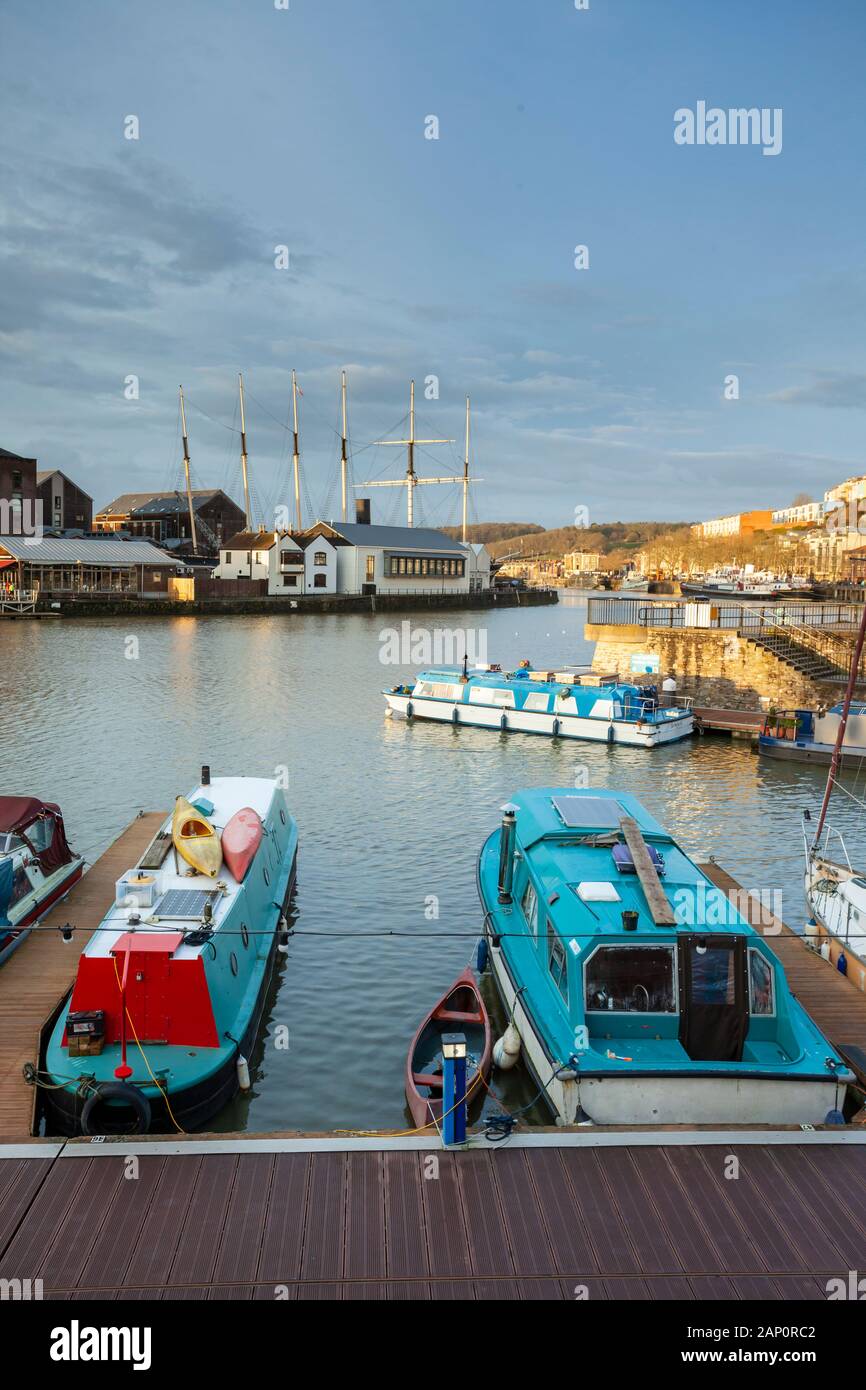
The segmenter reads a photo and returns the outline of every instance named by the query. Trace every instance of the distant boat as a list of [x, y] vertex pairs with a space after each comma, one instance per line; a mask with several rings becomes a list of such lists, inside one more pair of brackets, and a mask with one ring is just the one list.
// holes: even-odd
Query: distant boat
[[467, 968], [457, 978], [431, 1011], [414, 1036], [407, 1059], [405, 1088], [407, 1100], [415, 1127], [421, 1129], [430, 1126], [433, 1133], [443, 1114], [443, 1089], [442, 1033], [464, 1033], [467, 1045], [466, 1090], [470, 1104], [483, 1098], [484, 1089], [479, 1078], [487, 1079], [491, 1069], [492, 1043], [489, 1017], [472, 970]]
[[630, 794], [606, 789], [532, 788], [518, 792], [482, 848], [478, 866], [478, 884], [492, 969], [504, 1006], [519, 1033], [524, 1061], [557, 1121], [569, 1124], [590, 1120], [598, 1124], [816, 1124], [842, 1106], [853, 1075], [790, 991], [783, 967], [769, 943], [711, 883], [677, 843]]
[[[831, 762], [844, 712], [844, 702], [839, 702], [826, 711], [792, 710], [778, 711], [767, 715], [758, 737], [758, 749], [761, 754], [779, 759], [827, 764]], [[851, 704], [839, 751], [839, 760], [842, 767], [849, 766], [859, 770], [866, 760], [866, 703]]]
[[71, 997], [62, 1010], [47, 1045], [45, 1098], [50, 1132], [96, 1135], [199, 1128], [249, 1083], [248, 1058], [257, 1036], [268, 985], [295, 878], [298, 835], [284, 792], [274, 780], [242, 777], [208, 778], [184, 803], [211, 806], [215, 827], [227, 825], [240, 809], [253, 810], [261, 821], [262, 837], [241, 882], [225, 864], [216, 882], [207, 871], [190, 873], [175, 846], [176, 815], [169, 817], [138, 862], [117, 883], [115, 899], [81, 955]]
[[38, 923], [54, 905], [63, 899], [82, 876], [85, 860], [68, 846], [60, 806], [27, 796], [0, 796], [0, 965], [24, 941], [30, 929]]
[[649, 582], [647, 577], [643, 575], [635, 573], [629, 573], [623, 577], [619, 583], [619, 590], [624, 592], [629, 591], [633, 591], [648, 592]]
[[413, 682], [383, 690], [390, 712], [412, 719], [430, 720], [460, 726], [479, 727], [650, 748], [691, 736], [694, 725], [693, 710], [682, 704], [661, 705], [657, 686], [621, 683], [616, 676], [603, 676], [587, 671], [535, 671], [528, 664], [508, 673], [491, 666], [470, 670], [464, 662], [464, 667], [442, 667], [421, 672]]

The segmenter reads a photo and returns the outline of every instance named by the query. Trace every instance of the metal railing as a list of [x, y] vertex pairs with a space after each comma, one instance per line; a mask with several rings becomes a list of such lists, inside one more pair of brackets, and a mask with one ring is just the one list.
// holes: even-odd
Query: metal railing
[[849, 603], [780, 600], [773, 603], [730, 603], [713, 600], [681, 600], [667, 603], [649, 604], [645, 598], [592, 598], [588, 599], [588, 623], [596, 625], [629, 625], [650, 628], [674, 628], [738, 630], [746, 633], [771, 626], [781, 630], [826, 628], [841, 632], [856, 631], [862, 618], [862, 607]]

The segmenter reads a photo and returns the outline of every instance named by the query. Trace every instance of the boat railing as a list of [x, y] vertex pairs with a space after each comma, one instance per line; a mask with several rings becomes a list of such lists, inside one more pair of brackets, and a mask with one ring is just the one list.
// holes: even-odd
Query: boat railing
[[832, 836], [838, 840], [843, 855], [849, 871], [853, 874], [854, 871], [850, 861], [842, 832], [833, 826], [828, 825], [825, 830], [823, 842], [823, 846], [821, 850], [822, 857], [829, 858], [829, 848]]

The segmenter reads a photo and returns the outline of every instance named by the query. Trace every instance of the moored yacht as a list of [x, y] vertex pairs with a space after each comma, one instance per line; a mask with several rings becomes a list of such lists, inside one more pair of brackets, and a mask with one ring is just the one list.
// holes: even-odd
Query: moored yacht
[[526, 663], [515, 671], [504, 672], [498, 667], [442, 667], [421, 672], [412, 683], [384, 690], [389, 711], [410, 718], [567, 738], [650, 747], [683, 739], [693, 733], [693, 711], [683, 703], [661, 704], [657, 687], [622, 683], [616, 676], [602, 677], [587, 670], [538, 671]]
[[769, 945], [633, 796], [617, 791], [535, 788], [519, 792], [479, 854], [478, 881], [491, 966], [503, 1003], [519, 1034], [524, 1059], [558, 1123], [819, 1123], [843, 1105], [850, 1072], [789, 990], [783, 967]]
[[98, 1134], [196, 1128], [218, 1112], [241, 1087], [249, 1087], [248, 1057], [258, 1032], [267, 987], [294, 882], [298, 835], [283, 789], [274, 780], [243, 777], [215, 778], [204, 768], [202, 784], [177, 805], [139, 861], [117, 882], [115, 899], [81, 955], [73, 991], [54, 1028], [46, 1049], [47, 1086], [45, 1094], [50, 1132]]
[[85, 860], [68, 845], [60, 806], [27, 796], [1, 796], [0, 801], [0, 965], [20, 945], [29, 932], [54, 905], [63, 899], [82, 876]]

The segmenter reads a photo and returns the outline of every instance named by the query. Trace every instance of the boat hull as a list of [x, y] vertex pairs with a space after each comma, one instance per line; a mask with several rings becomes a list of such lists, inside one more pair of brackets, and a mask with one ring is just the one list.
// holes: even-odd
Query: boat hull
[[[479, 1078], [486, 1082], [489, 1077], [492, 1064], [492, 1037], [489, 1017], [473, 972], [468, 967], [454, 982], [423, 1021], [412, 1040], [407, 1057], [405, 1080], [405, 1094], [414, 1126], [420, 1130], [433, 1130], [441, 1121], [443, 1113], [443, 1098], [429, 1095], [430, 1087], [419, 1088], [418, 1078], [429, 1070], [432, 1052], [439, 1052], [439, 1038], [442, 1032], [463, 1032], [467, 1039], [467, 1051], [474, 1056], [475, 1064], [467, 1068], [467, 1092], [470, 1107], [484, 1096], [484, 1088]], [[472, 1019], [443, 1013], [461, 1003], [472, 1003]]]
[[512, 1016], [521, 1038], [522, 1058], [559, 1126], [588, 1122], [600, 1125], [735, 1123], [739, 1124], [821, 1124], [830, 1110], [843, 1108], [846, 1084], [829, 1076], [812, 1078], [740, 1077], [699, 1073], [654, 1075], [645, 1071], [595, 1077], [588, 1075], [579, 1077], [570, 1070], [555, 1076], [556, 1066], [513, 980], [501, 948], [494, 944], [489, 928], [485, 927], [493, 976], [505, 1011]]
[[68, 866], [71, 871], [28, 911], [22, 919], [13, 923], [12, 928], [0, 928], [0, 966], [6, 961], [15, 949], [20, 946], [29, 934], [30, 929], [38, 924], [52, 908], [62, 902], [69, 893], [82, 878], [84, 867], [84, 861], [80, 859]]
[[[260, 989], [236, 1053], [226, 1059], [216, 1071], [189, 1086], [170, 1089], [169, 1096], [170, 1114], [164, 1098], [159, 1095], [149, 1095], [151, 1111], [150, 1133], [170, 1133], [175, 1131], [175, 1121], [186, 1132], [198, 1131], [236, 1097], [239, 1087], [237, 1055], [249, 1057], [258, 1037], [276, 955], [277, 935], [275, 931], [270, 947]], [[81, 1133], [80, 1119], [84, 1100], [74, 1091], [55, 1089], [43, 1093], [49, 1132], [72, 1137]], [[297, 854], [296, 848], [282, 905], [283, 914], [288, 911], [296, 880]]]
[[390, 713], [403, 717], [462, 726], [494, 729], [501, 732], [517, 732], [586, 741], [650, 748], [678, 741], [691, 736], [695, 727], [691, 711], [680, 711], [657, 723], [588, 717], [578, 715], [546, 713], [461, 704], [455, 702], [387, 692], [385, 696]]
[[[829, 765], [833, 754], [832, 745], [778, 739], [760, 735], [758, 741], [758, 750], [761, 754], [778, 759]], [[840, 751], [840, 761], [843, 767], [847, 766], [856, 770], [860, 768], [866, 758], [866, 747], [843, 747]]]

